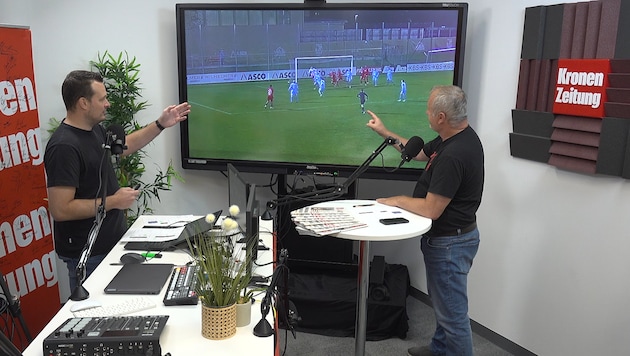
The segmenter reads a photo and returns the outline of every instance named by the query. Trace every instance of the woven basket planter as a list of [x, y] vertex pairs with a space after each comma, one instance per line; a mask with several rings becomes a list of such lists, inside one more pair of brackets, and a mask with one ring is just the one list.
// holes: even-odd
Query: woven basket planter
[[207, 307], [202, 305], [202, 336], [209, 339], [216, 340], [226, 339], [232, 337], [236, 332], [236, 304], [226, 307]]

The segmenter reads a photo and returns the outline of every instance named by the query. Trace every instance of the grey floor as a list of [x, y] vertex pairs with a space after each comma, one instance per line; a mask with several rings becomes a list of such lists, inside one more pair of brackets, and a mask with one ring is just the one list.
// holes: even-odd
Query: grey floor
[[[410, 295], [407, 299], [407, 312], [409, 319], [409, 329], [406, 339], [394, 338], [378, 341], [366, 341], [365, 355], [371, 356], [406, 355], [409, 347], [428, 344], [432, 336], [435, 326], [435, 320], [432, 308]], [[333, 337], [297, 332], [295, 340], [290, 332], [286, 334], [284, 330], [279, 330], [280, 343], [280, 355], [293, 356], [307, 355], [312, 356], [347, 356], [354, 355], [354, 337]], [[478, 356], [503, 356], [512, 354], [500, 348], [481, 336], [474, 334], [473, 339], [474, 354]]]

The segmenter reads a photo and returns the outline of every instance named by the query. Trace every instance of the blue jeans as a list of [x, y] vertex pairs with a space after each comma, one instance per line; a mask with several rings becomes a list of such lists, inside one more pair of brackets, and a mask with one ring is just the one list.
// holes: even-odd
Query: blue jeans
[[[79, 262], [79, 258], [71, 258], [58, 255], [61, 260], [66, 263], [68, 269], [68, 273], [70, 288], [70, 292], [72, 293], [78, 284], [78, 280], [76, 274], [76, 268]], [[96, 268], [102, 261], [106, 255], [95, 255], [89, 257], [85, 267], [86, 269], [86, 279]]]
[[468, 312], [467, 277], [479, 246], [479, 231], [476, 229], [470, 232], [457, 236], [445, 237], [423, 237], [421, 243], [426, 269], [428, 292], [433, 305], [437, 323], [436, 330], [430, 345], [431, 352], [435, 355], [457, 355], [468, 356], [473, 354], [472, 347], [472, 334]]

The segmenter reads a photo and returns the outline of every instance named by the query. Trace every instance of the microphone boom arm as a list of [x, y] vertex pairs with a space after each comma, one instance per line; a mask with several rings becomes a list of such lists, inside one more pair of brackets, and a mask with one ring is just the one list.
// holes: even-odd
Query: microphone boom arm
[[325, 201], [330, 199], [339, 197], [346, 193], [350, 185], [356, 181], [369, 167], [371, 163], [387, 146], [395, 144], [397, 140], [391, 137], [387, 137], [355, 171], [341, 184], [337, 184], [334, 186], [294, 195], [287, 195], [274, 200], [268, 201], [266, 205], [268, 210], [271, 210], [285, 205], [297, 200]]

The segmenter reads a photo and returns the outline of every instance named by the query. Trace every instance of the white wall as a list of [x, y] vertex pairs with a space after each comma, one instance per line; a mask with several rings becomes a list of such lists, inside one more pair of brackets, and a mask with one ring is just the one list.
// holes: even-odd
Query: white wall
[[[487, 178], [484, 199], [478, 214], [482, 243], [469, 280], [471, 318], [531, 351], [541, 355], [626, 355], [630, 353], [630, 313], [625, 308], [630, 296], [628, 277], [630, 266], [627, 215], [630, 210], [630, 188], [624, 179], [609, 177], [593, 177], [559, 170], [547, 165], [510, 157], [507, 134], [511, 131], [511, 111], [515, 103], [524, 12], [526, 7], [559, 3], [547, 0], [470, 0], [464, 86], [469, 96], [469, 115], [485, 146]], [[44, 127], [49, 117], [63, 118], [64, 112], [59, 86], [67, 72], [74, 69], [86, 69], [99, 51], [109, 50], [114, 53], [124, 50], [137, 57], [141, 65], [144, 98], [153, 104], [138, 117], [141, 122], [148, 123], [156, 118], [164, 106], [178, 101], [174, 0], [133, 1], [118, 0], [100, 1], [48, 1], [22, 0], [18, 6], [14, 0], [0, 0], [0, 23], [31, 26], [33, 33], [35, 68], [40, 119]], [[160, 213], [204, 213], [226, 205], [226, 179], [218, 172], [182, 171], [187, 183], [176, 183], [173, 193], [162, 194], [162, 204], [155, 209]], [[408, 264], [415, 287], [426, 291], [418, 239], [377, 245], [376, 252], [386, 254], [387, 262]], [[171, 158], [180, 167], [178, 130], [167, 130], [148, 149], [151, 159], [164, 168]], [[410, 183], [365, 181], [360, 186], [363, 197], [375, 197], [393, 192], [412, 192]], [[423, 113], [418, 113], [418, 120], [425, 120]]]

